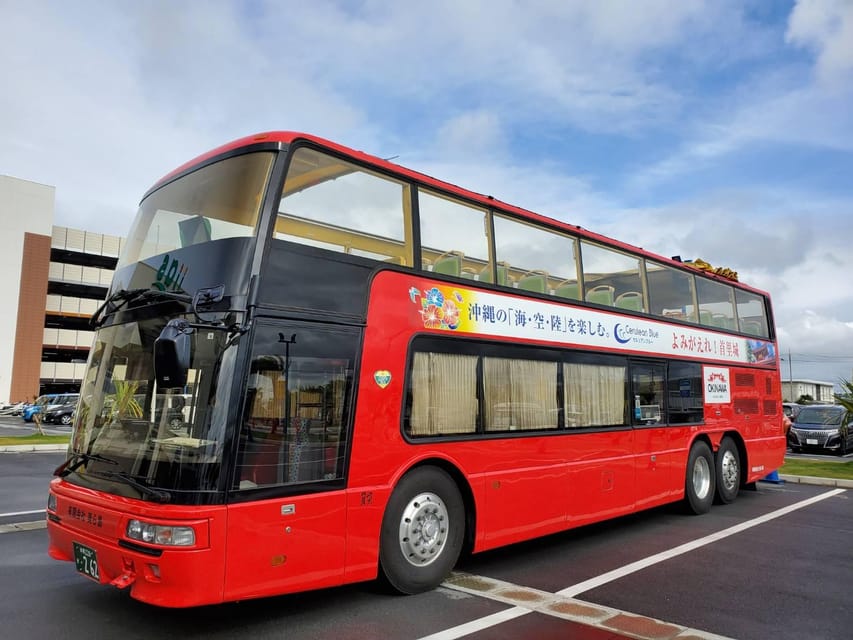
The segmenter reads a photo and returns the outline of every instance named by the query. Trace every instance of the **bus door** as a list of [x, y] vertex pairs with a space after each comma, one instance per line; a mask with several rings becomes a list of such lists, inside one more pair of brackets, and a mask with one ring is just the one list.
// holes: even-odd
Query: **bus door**
[[286, 325], [262, 320], [256, 329], [244, 401], [235, 473], [228, 511], [225, 599], [237, 599], [299, 589], [325, 587], [343, 582], [347, 526], [344, 481], [346, 443], [350, 432], [354, 362], [360, 333], [357, 329], [290, 323]]
[[669, 442], [669, 430], [667, 426], [667, 401], [666, 364], [658, 362], [631, 362], [631, 415], [635, 433], [634, 444], [637, 506], [641, 508], [650, 506], [664, 501], [671, 490], [671, 450], [674, 444]]

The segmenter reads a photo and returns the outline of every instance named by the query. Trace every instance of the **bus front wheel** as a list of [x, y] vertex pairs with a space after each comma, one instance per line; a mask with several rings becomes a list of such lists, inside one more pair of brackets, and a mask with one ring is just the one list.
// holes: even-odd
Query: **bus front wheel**
[[710, 509], [714, 500], [715, 486], [715, 467], [714, 458], [709, 446], [704, 441], [697, 441], [690, 450], [686, 471], [685, 488], [685, 504], [689, 511], [697, 515], [707, 513]]
[[430, 590], [440, 585], [454, 567], [462, 547], [465, 523], [464, 505], [456, 484], [446, 472], [436, 467], [420, 467], [405, 475], [393, 492], [386, 508], [380, 536], [380, 567], [387, 582], [396, 590], [405, 594], [414, 594]]

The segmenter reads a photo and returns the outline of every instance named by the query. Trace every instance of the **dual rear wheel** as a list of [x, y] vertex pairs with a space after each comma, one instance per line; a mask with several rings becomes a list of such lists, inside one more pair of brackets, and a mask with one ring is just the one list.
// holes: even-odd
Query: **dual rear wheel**
[[715, 456], [705, 441], [697, 441], [689, 452], [685, 483], [685, 503], [689, 510], [696, 514], [708, 513], [714, 501], [724, 504], [732, 503], [737, 497], [743, 477], [739, 451], [733, 439], [726, 435], [722, 440]]

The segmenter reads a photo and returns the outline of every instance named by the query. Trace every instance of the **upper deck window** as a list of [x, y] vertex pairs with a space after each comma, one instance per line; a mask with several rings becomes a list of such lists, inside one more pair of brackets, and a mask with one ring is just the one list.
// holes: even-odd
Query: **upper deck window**
[[586, 301], [607, 306], [614, 306], [635, 311], [645, 311], [647, 307], [644, 301], [643, 280], [641, 269], [641, 262], [638, 257], [588, 242], [581, 241], [581, 253], [583, 268], [584, 294]]
[[495, 250], [498, 267], [498, 283], [524, 290], [547, 294], [551, 293], [562, 298], [581, 299], [581, 293], [576, 261], [577, 241], [570, 237], [551, 230], [501, 216], [494, 215]]
[[733, 299], [734, 287], [702, 277], [697, 277], [697, 295], [699, 306], [699, 322], [703, 325], [729, 330], [736, 330]]
[[411, 198], [409, 185], [366, 170], [356, 165], [309, 148], [300, 148], [294, 151], [289, 167], [275, 226], [275, 238], [390, 262], [412, 266], [411, 213]]
[[697, 318], [693, 275], [657, 262], [646, 260], [645, 264], [650, 308], [652, 314], [666, 318], [672, 318], [696, 322]]
[[166, 184], [152, 193], [142, 202], [119, 260], [117, 268], [163, 253], [187, 246], [225, 238], [250, 236], [254, 234], [261, 204], [274, 157], [270, 152], [256, 152], [226, 159], [206, 166]]
[[491, 282], [490, 241], [486, 210], [420, 188], [418, 196], [422, 250], [422, 268], [437, 273], [472, 279], [480, 279]]

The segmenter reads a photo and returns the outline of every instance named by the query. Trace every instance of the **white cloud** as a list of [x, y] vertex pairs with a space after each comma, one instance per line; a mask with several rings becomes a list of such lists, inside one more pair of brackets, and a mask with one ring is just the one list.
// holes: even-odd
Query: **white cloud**
[[853, 3], [848, 0], [798, 0], [790, 16], [786, 37], [786, 41], [813, 49], [817, 52], [816, 71], [819, 79], [825, 84], [834, 83], [841, 77], [846, 76], [848, 80], [853, 76]]

